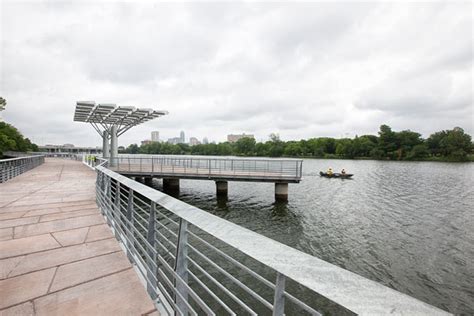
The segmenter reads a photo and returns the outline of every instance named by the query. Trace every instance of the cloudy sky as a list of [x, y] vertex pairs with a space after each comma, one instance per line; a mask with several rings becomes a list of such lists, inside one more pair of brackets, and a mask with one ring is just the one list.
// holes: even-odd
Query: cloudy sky
[[0, 94], [9, 102], [2, 116], [39, 144], [52, 144], [100, 145], [100, 138], [90, 126], [72, 121], [76, 99], [169, 110], [169, 115], [130, 130], [118, 141], [122, 146], [149, 138], [151, 130], [159, 130], [162, 138], [175, 137], [183, 130], [189, 135], [222, 142], [229, 133], [253, 133], [258, 140], [266, 140], [271, 132], [276, 132], [285, 140], [324, 136], [343, 137], [377, 132], [379, 125], [386, 123], [396, 130], [409, 129], [421, 132], [426, 137], [432, 132], [460, 126], [473, 135], [473, 8], [470, 2], [402, 3], [380, 2], [369, 3], [289, 2], [201, 2], [187, 3], [90, 1], [86, 2], [1, 0], [1, 33]]

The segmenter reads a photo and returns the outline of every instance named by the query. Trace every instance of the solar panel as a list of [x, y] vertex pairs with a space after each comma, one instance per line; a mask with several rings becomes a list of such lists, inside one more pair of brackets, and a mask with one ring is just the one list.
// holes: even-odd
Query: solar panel
[[77, 101], [73, 121], [92, 123], [90, 124], [99, 124], [108, 129], [113, 125], [118, 125], [118, 133], [122, 133], [132, 127], [167, 114], [167, 111], [159, 111], [148, 108], [136, 108], [132, 106], [118, 106], [114, 104], [96, 104], [95, 101]]

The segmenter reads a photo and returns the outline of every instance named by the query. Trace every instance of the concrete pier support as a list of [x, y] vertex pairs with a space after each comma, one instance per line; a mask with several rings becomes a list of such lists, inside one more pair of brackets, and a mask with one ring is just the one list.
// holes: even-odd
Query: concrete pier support
[[288, 201], [288, 183], [275, 183], [275, 200], [278, 201]]
[[216, 181], [216, 192], [217, 196], [222, 197], [227, 197], [228, 193], [228, 182], [226, 181]]
[[153, 182], [153, 178], [151, 177], [145, 177], [144, 179], [145, 185], [150, 186], [152, 186]]
[[167, 178], [163, 178], [163, 189], [166, 191], [175, 191], [173, 192], [179, 191], [179, 179], [177, 179], [171, 178], [173, 179]]

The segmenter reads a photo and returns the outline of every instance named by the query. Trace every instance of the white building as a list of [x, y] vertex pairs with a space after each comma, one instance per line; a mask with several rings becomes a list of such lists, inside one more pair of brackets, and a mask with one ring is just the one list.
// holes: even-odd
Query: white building
[[160, 140], [159, 135], [159, 131], [152, 131], [151, 134], [151, 141], [154, 142], [159, 142]]

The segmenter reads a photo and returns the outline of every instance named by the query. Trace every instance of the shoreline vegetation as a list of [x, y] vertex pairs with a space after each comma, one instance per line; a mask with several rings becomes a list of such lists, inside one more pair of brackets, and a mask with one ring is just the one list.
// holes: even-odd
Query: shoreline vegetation
[[28, 138], [24, 138], [20, 131], [10, 124], [0, 121], [0, 158], [3, 157], [3, 152], [10, 151], [24, 152], [33, 151], [33, 152], [38, 151], [38, 146], [32, 143]]
[[[174, 144], [154, 142], [140, 146], [133, 144], [119, 152], [131, 154], [168, 154], [179, 155], [224, 156], [292, 158], [323, 159], [343, 159], [366, 160], [401, 161], [474, 162], [474, 146], [471, 135], [465, 133], [462, 128], [456, 127], [451, 130], [445, 130], [431, 134], [427, 139], [423, 139], [419, 133], [408, 130], [398, 132], [394, 131], [387, 125], [381, 125], [378, 135], [364, 135], [351, 138], [338, 138], [322, 137], [296, 141], [281, 141], [278, 134], [271, 134], [267, 142], [256, 142], [254, 138], [243, 138], [234, 143], [225, 142], [219, 143], [201, 144], [193, 146], [186, 144]], [[38, 147], [25, 137], [13, 126], [4, 122], [0, 122], [0, 158], [5, 151], [38, 151]]]
[[243, 138], [234, 143], [225, 142], [219, 143], [202, 144], [191, 146], [187, 144], [174, 144], [154, 142], [139, 146], [133, 143], [120, 153], [137, 154], [155, 154], [232, 156], [253, 157], [275, 157], [298, 158], [331, 159], [350, 159], [396, 161], [428, 161], [451, 162], [474, 162], [474, 147], [471, 136], [465, 133], [462, 128], [456, 127], [451, 130], [444, 130], [430, 135], [427, 139], [423, 139], [419, 133], [408, 130], [398, 132], [394, 131], [387, 125], [381, 125], [378, 135], [364, 135], [351, 138], [337, 138], [324, 137], [295, 141], [281, 141], [278, 134], [271, 134], [267, 142], [256, 142], [254, 138]]

